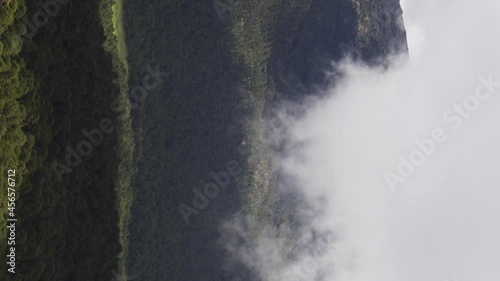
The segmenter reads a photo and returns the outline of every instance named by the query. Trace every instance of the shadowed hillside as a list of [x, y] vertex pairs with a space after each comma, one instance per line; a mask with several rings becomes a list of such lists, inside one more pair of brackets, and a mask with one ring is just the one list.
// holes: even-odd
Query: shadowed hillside
[[[218, 242], [221, 237], [220, 224], [227, 219], [243, 213], [257, 218], [255, 224], [247, 226], [256, 234], [259, 230], [259, 225], [264, 222], [288, 223], [286, 203], [274, 197], [274, 183], [276, 176], [271, 149], [259, 141], [264, 111], [276, 99], [299, 98], [311, 90], [325, 86], [327, 81], [324, 71], [330, 70], [331, 63], [346, 54], [373, 64], [390, 52], [396, 42], [406, 48], [404, 31], [395, 23], [400, 20], [401, 10], [397, 1], [392, 1], [385, 6], [374, 1], [356, 2], [341, 0], [312, 0], [302, 1], [282, 0], [260, 1], [255, 0], [193, 2], [181, 0], [160, 1], [156, 0], [136, 1], [124, 0], [128, 57], [131, 76], [129, 87], [140, 86], [153, 67], [161, 77], [161, 83], [149, 90], [133, 115], [140, 161], [138, 174], [134, 182], [134, 200], [130, 229], [128, 271], [139, 280], [257, 280], [251, 271], [227, 259], [227, 254]], [[381, 21], [382, 10], [392, 15]]]

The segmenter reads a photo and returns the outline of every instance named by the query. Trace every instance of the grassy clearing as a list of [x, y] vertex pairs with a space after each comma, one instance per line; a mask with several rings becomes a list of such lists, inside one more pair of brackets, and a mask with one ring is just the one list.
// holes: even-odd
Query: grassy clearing
[[127, 72], [127, 77], [128, 79], [128, 74], [127, 51], [125, 38], [125, 34], [123, 22], [123, 0], [117, 0], [114, 6], [112, 6], [113, 16], [113, 24], [114, 34], [117, 38], [117, 42], [118, 54], [119, 58], [126, 68]]
[[119, 268], [116, 276], [117, 280], [127, 280], [126, 261], [128, 246], [128, 235], [129, 237], [128, 225], [130, 221], [130, 210], [133, 199], [131, 183], [135, 168], [133, 161], [134, 148], [132, 124], [128, 94], [129, 69], [127, 59], [127, 50], [125, 40], [125, 34], [123, 24], [123, 1], [117, 0], [111, 7], [107, 6], [101, 8], [100, 13], [106, 37], [104, 45], [106, 51], [112, 55], [113, 67], [118, 76], [114, 82], [120, 87], [120, 95], [117, 101], [122, 110], [119, 117], [119, 124], [117, 124], [119, 143], [118, 149], [120, 157], [116, 186], [119, 212], [120, 243], [123, 249], [119, 257]]

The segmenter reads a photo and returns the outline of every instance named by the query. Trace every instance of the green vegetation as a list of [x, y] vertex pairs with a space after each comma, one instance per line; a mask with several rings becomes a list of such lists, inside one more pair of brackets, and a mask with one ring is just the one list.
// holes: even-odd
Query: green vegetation
[[243, 165], [244, 161], [237, 149], [244, 137], [241, 130], [243, 117], [249, 110], [243, 107], [241, 94], [245, 85], [240, 82], [243, 68], [234, 63], [230, 44], [232, 36], [226, 24], [220, 21], [211, 2], [199, 3], [179, 0], [171, 1], [149, 0], [140, 2], [124, 0], [128, 59], [131, 73], [130, 86], [139, 85], [147, 74], [147, 67], [159, 65], [160, 70], [167, 73], [159, 88], [149, 91], [145, 103], [140, 105], [138, 111], [133, 111], [135, 132], [142, 131], [141, 154], [138, 173], [134, 183], [134, 200], [130, 227], [128, 267], [129, 274], [147, 280], [224, 280], [220, 268], [225, 254], [216, 243], [218, 224], [240, 208], [239, 192], [233, 184], [220, 191], [219, 195], [211, 201], [210, 206], [190, 217], [191, 223], [187, 226], [177, 207], [184, 202], [191, 205], [194, 187], [203, 190], [204, 183], [211, 181], [210, 172], [222, 171], [227, 162], [234, 160]]
[[[10, 3], [0, 5], [1, 33], [0, 42], [2, 69], [0, 74], [1, 148], [2, 184], [3, 188], [7, 169], [15, 168], [17, 188], [16, 215], [18, 219], [16, 246], [16, 280], [112, 280], [116, 272], [123, 278], [125, 260], [126, 226], [132, 198], [130, 184], [134, 168], [134, 135], [131, 130], [130, 105], [128, 99], [127, 68], [119, 40], [109, 35], [115, 33], [116, 21], [106, 13], [113, 13], [113, 0], [60, 3], [58, 13], [50, 17], [46, 25], [37, 29], [33, 38], [22, 45], [21, 37], [27, 30], [20, 20], [25, 12], [28, 20], [41, 9], [36, 3], [14, 0]], [[110, 134], [94, 135], [100, 141], [93, 145], [90, 152], [74, 155], [68, 160], [68, 149], [82, 152], [81, 142], [89, 140], [82, 131], [96, 132], [103, 120], [108, 120], [114, 129]], [[3, 262], [0, 266], [0, 280], [10, 280], [6, 268]], [[5, 221], [2, 220], [0, 248], [5, 248]], [[6, 205], [6, 194], [2, 190], [0, 204]]]
[[120, 88], [119, 96], [116, 101], [120, 110], [118, 118], [119, 122], [117, 127], [118, 135], [118, 144], [117, 148], [120, 153], [116, 186], [116, 191], [118, 195], [119, 228], [120, 230], [119, 241], [123, 248], [119, 256], [119, 268], [117, 271], [117, 280], [127, 280], [126, 260], [128, 245], [128, 226], [131, 218], [130, 213], [133, 199], [132, 192], [132, 179], [136, 169], [134, 159], [134, 132], [132, 131], [131, 108], [129, 98], [129, 88], [128, 84], [129, 72], [127, 58], [127, 51], [125, 43], [125, 36], [122, 19], [123, 7], [122, 1], [119, 0], [111, 4], [111, 9], [107, 2], [102, 2], [100, 10], [101, 18], [106, 38], [104, 44], [105, 50], [112, 55], [113, 68], [118, 76], [115, 82]]
[[[241, 215], [250, 215], [254, 220], [246, 226], [256, 236], [264, 225], [289, 226], [293, 215], [275, 192], [276, 176], [272, 150], [258, 138], [264, 131], [263, 118], [277, 97], [291, 99], [302, 97], [315, 86], [325, 82], [324, 70], [347, 49], [360, 46], [359, 35], [368, 34], [364, 28], [366, 7], [344, 1], [253, 0], [219, 1], [219, 12], [211, 1], [159, 0], [91, 0], [66, 2], [40, 27], [24, 26], [22, 18], [30, 19], [41, 10], [35, 1], [14, 0], [0, 5], [0, 180], [5, 187], [7, 169], [16, 169], [17, 200], [15, 212], [18, 219], [16, 280], [126, 280], [127, 274], [142, 280], [248, 280], [253, 273], [227, 259], [227, 252], [219, 244], [221, 223]], [[213, 172], [223, 171], [229, 161], [236, 161], [244, 170], [202, 208], [194, 210], [187, 225], [178, 207], [182, 204], [193, 206], [194, 195], [214, 180]], [[145, 99], [136, 100], [131, 94], [153, 70], [167, 73], [158, 77], [159, 86], [148, 90]], [[4, 219], [0, 223], [0, 250], [5, 253], [6, 223]], [[82, 154], [83, 141], [91, 142], [87, 132], [100, 140]], [[1, 191], [0, 196], [2, 215], [6, 217], [6, 192]], [[98, 137], [103, 121], [107, 121], [113, 130]], [[0, 267], [0, 280], [9, 280], [4, 262]], [[27, 32], [35, 35], [23, 43], [22, 37]], [[232, 270], [220, 270], [229, 264]], [[222, 22], [218, 12], [225, 14]], [[360, 49], [368, 55], [370, 50]]]
[[[35, 136], [43, 141], [43, 136], [50, 138], [50, 133], [45, 131], [37, 125], [40, 121], [39, 104], [39, 98], [37, 94], [37, 83], [34, 78], [33, 73], [28, 70], [23, 59], [19, 54], [22, 47], [21, 35], [27, 31], [21, 21], [26, 11], [26, 7], [23, 1], [15, 1], [7, 5], [0, 5], [0, 153], [0, 180], [1, 184], [0, 201], [0, 212], [3, 218], [7, 218], [7, 170], [11, 169], [16, 170], [16, 190], [26, 184], [24, 178], [28, 175], [27, 168], [39, 167], [47, 151], [35, 146]], [[4, 254], [7, 233], [6, 220], [2, 219], [0, 223], [0, 251]], [[5, 262], [0, 267], [1, 272], [5, 272]]]
[[126, 60], [127, 54], [125, 35], [124, 25], [123, 20], [123, 0], [117, 0], [113, 6], [113, 23], [115, 32], [114, 33], [118, 40], [118, 56], [122, 59], [123, 63], [127, 65], [127, 71], [128, 69], [128, 65]]

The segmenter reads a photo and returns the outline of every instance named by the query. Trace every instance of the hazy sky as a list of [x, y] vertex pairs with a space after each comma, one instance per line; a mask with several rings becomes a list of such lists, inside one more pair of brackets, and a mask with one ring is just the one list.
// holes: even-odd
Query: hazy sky
[[325, 98], [309, 103], [306, 116], [298, 120], [289, 119], [293, 123], [286, 138], [290, 144], [288, 156], [281, 159], [283, 171], [287, 172], [313, 207], [325, 201], [324, 207], [301, 232], [305, 236], [313, 231], [331, 231], [335, 236], [329, 245], [322, 245], [329, 251], [314, 263], [309, 253], [304, 252], [293, 264], [280, 259], [280, 244], [273, 235], [262, 236], [258, 250], [244, 253], [266, 280], [391, 281], [457, 281], [500, 280], [500, 5], [498, 0], [405, 0], [403, 4], [410, 51], [410, 62], [384, 72], [346, 62], [341, 66], [348, 75]]

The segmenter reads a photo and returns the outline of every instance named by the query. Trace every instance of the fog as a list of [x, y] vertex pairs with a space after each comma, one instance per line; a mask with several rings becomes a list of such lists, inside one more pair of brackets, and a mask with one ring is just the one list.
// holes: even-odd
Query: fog
[[[495, 0], [467, 1], [463, 0], [407, 0], [402, 2], [410, 52], [410, 61], [397, 56], [391, 57], [393, 67], [387, 70], [370, 68], [347, 60], [337, 65], [345, 75], [328, 93], [303, 104], [306, 113], [299, 118], [289, 116], [286, 123], [291, 124], [281, 137], [286, 139], [285, 152], [279, 161], [282, 174], [279, 190], [299, 193], [306, 201], [295, 210], [307, 219], [295, 236], [315, 249], [300, 247], [296, 257], [285, 259], [283, 253], [287, 244], [271, 225], [252, 247], [231, 248], [235, 254], [255, 270], [263, 280], [394, 281], [454, 281], [499, 280], [500, 273], [500, 122], [500, 4]], [[319, 242], [311, 237], [320, 232], [325, 240]]]

